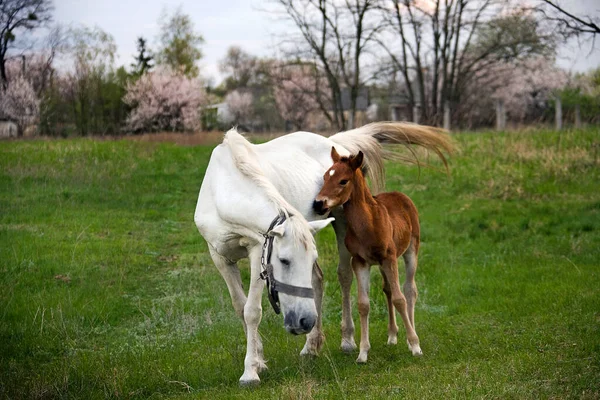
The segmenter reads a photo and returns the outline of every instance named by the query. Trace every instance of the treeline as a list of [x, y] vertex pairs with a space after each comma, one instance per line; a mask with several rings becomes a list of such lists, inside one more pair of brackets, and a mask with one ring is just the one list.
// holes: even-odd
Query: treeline
[[[180, 8], [162, 13], [155, 48], [150, 50], [147, 38], [139, 37], [131, 65], [115, 66], [116, 43], [110, 33], [85, 27], [67, 29], [51, 25], [53, 8], [51, 0], [4, 0], [0, 9], [0, 123], [14, 124], [18, 136], [31, 132], [50, 136], [99, 135], [167, 131], [189, 131], [224, 129], [232, 125], [254, 131], [304, 129], [323, 131], [339, 130], [376, 120], [402, 119], [440, 126], [446, 117], [453, 126], [471, 128], [494, 125], [497, 104], [501, 101], [508, 119], [517, 125], [552, 120], [555, 99], [560, 96], [567, 117], [577, 110], [579, 119], [597, 124], [600, 114], [600, 68], [585, 74], [572, 75], [554, 65], [558, 43], [574, 34], [597, 35], [586, 26], [566, 23], [559, 9], [543, 1], [525, 6], [513, 0], [402, 0], [359, 0], [355, 2], [271, 0], [267, 10], [288, 21], [289, 33], [279, 46], [280, 59], [256, 57], [235, 46], [228, 49], [219, 66], [226, 79], [216, 86], [203, 79], [197, 63], [202, 57], [203, 36], [196, 31], [191, 17]], [[34, 42], [32, 33], [48, 32], [43, 42]]]

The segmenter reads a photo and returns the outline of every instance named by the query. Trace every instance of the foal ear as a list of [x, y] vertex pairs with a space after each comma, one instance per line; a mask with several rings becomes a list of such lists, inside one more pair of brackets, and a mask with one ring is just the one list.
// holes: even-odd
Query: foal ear
[[311, 231], [313, 235], [317, 233], [319, 231], [324, 228], [330, 223], [336, 219], [332, 217], [322, 220], [309, 221], [308, 223], [311, 229]]
[[356, 156], [352, 156], [349, 160], [350, 164], [350, 167], [354, 170], [356, 170], [362, 166], [364, 158], [362, 151], [359, 151], [359, 152]]
[[337, 152], [334, 146], [332, 146], [331, 155], [331, 157], [334, 163], [336, 163], [340, 160], [340, 156]]

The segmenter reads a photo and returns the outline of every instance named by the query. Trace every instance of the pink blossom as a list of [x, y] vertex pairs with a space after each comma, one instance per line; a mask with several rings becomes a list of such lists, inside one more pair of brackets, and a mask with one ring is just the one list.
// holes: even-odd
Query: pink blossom
[[35, 123], [39, 116], [39, 112], [40, 102], [31, 84], [23, 77], [20, 75], [12, 79], [7, 89], [0, 93], [0, 116], [4, 117], [15, 122], [18, 129], [18, 135], [22, 136], [26, 127]]
[[134, 131], [186, 130], [191, 131], [200, 129], [200, 107], [205, 101], [206, 95], [200, 81], [194, 78], [189, 78], [179, 73], [163, 68], [146, 74], [127, 86], [127, 92], [124, 98], [124, 102], [133, 108], [127, 120], [127, 129]]
[[[311, 74], [310, 67], [301, 65], [291, 65], [282, 69], [282, 73], [278, 80], [274, 89], [275, 103], [282, 118], [293, 123], [297, 129], [301, 129], [310, 113], [318, 109], [319, 105], [317, 101], [317, 86], [316, 79]], [[320, 89], [324, 91], [327, 89]]]
[[235, 123], [246, 123], [251, 116], [253, 109], [253, 95], [248, 92], [240, 92], [239, 90], [235, 90], [226, 95], [225, 101], [233, 118]]
[[517, 65], [505, 64], [498, 67], [499, 76], [497, 78], [498, 87], [492, 94], [492, 99], [498, 99], [503, 101], [507, 112], [512, 118], [522, 119], [531, 108], [546, 102], [551, 98], [556, 90], [565, 86], [568, 81], [568, 77], [567, 73], [553, 65], [553, 60], [549, 60], [543, 57], [533, 57]]

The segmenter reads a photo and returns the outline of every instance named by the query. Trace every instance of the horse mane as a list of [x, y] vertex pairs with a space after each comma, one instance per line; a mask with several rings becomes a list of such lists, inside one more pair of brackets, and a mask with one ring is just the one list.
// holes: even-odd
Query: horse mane
[[306, 220], [299, 211], [294, 208], [280, 193], [277, 189], [268, 179], [258, 161], [258, 157], [252, 147], [253, 145], [238, 132], [236, 128], [232, 128], [225, 134], [223, 142], [229, 149], [236, 168], [244, 175], [250, 179], [263, 191], [267, 198], [276, 208], [278, 213], [282, 213], [289, 217], [288, 220], [290, 224], [292, 233], [295, 239], [301, 241], [306, 247], [310, 242], [314, 243], [314, 239], [309, 226]]
[[[442, 161], [447, 171], [448, 165], [445, 153], [452, 153], [453, 145], [443, 129], [406, 122], [374, 122], [352, 130], [337, 133], [328, 138], [335, 143], [345, 147], [352, 155], [362, 151], [365, 157], [366, 175], [370, 180], [374, 194], [381, 192], [385, 187], [385, 173], [384, 160], [389, 160], [428, 166], [426, 164], [422, 164], [417, 157], [415, 151], [409, 146], [414, 145], [422, 147], [434, 152]], [[403, 156], [395, 151], [383, 149], [382, 144], [398, 144], [406, 146], [411, 153], [412, 157]]]

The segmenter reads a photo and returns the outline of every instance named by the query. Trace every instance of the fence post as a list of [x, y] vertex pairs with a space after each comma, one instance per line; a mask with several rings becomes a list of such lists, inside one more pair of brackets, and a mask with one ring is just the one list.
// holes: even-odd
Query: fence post
[[420, 115], [420, 107], [419, 105], [415, 105], [413, 108], [413, 121], [416, 125], [417, 124], [419, 123]]
[[556, 96], [556, 109], [555, 113], [556, 121], [556, 130], [561, 130], [562, 128], [562, 105], [560, 97]]
[[581, 117], [580, 106], [581, 105], [577, 104], [575, 106], [575, 128], [577, 128], [577, 129], [581, 128]]
[[499, 99], [497, 100], [496, 101], [496, 130], [501, 131], [505, 130], [506, 124], [506, 115], [503, 100]]
[[445, 101], [444, 104], [443, 124], [443, 128], [448, 131], [450, 131], [451, 126], [450, 111], [450, 105], [448, 101]]

